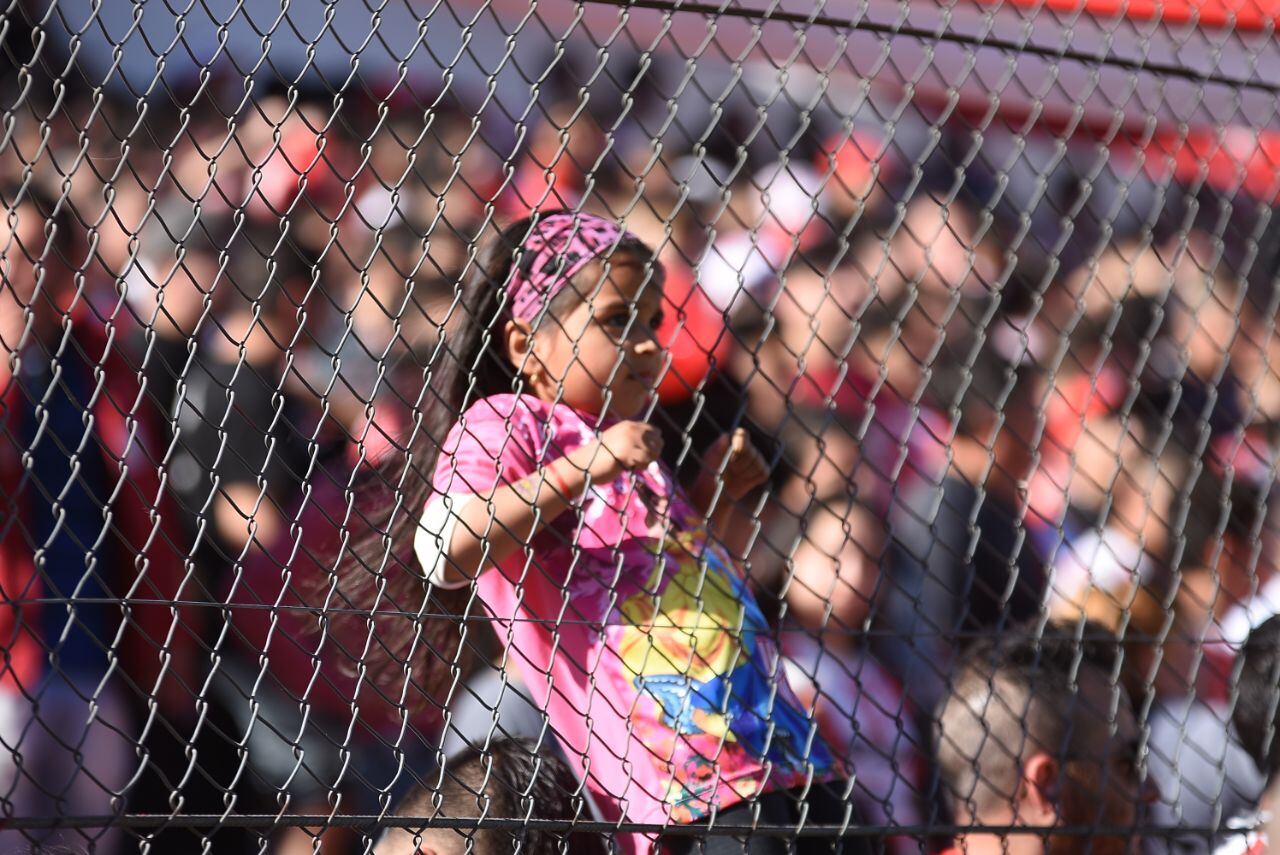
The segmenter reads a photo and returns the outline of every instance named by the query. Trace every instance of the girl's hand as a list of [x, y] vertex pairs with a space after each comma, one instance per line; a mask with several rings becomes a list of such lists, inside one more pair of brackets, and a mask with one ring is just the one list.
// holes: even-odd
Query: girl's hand
[[745, 428], [739, 428], [731, 433], [722, 436], [710, 447], [705, 456], [703, 481], [713, 482], [718, 472], [723, 484], [724, 492], [732, 501], [738, 501], [767, 480], [769, 476], [769, 468], [764, 458], [752, 443]]
[[597, 441], [589, 469], [594, 482], [609, 482], [625, 471], [642, 469], [659, 458], [663, 449], [664, 442], [660, 430], [646, 423], [637, 421], [622, 421], [605, 430]]

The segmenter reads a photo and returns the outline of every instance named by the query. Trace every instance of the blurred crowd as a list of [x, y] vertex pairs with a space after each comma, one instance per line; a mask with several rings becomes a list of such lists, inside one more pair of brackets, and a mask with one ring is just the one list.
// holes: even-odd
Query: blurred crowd
[[[1273, 491], [1280, 388], [1269, 202], [1149, 176], [1109, 214], [1086, 202], [1091, 178], [1066, 167], [1038, 179], [1045, 200], [1031, 212], [1008, 200], [1002, 170], [966, 153], [972, 130], [957, 118], [924, 155], [902, 152], [887, 124], [805, 113], [781, 143], [731, 111], [704, 137], [657, 144], [665, 100], [658, 94], [601, 106], [551, 79], [535, 110], [504, 128], [463, 98], [359, 81], [341, 94], [280, 86], [198, 86], [147, 103], [68, 89], [6, 92], [0, 192], [6, 207], [0, 335], [7, 352], [0, 466], [5, 520], [0, 548], [5, 671], [0, 690], [0, 739], [12, 757], [2, 798], [15, 816], [132, 813], [379, 814], [452, 752], [501, 732], [554, 742], [498, 663], [459, 676], [451, 703], [441, 706], [361, 672], [381, 633], [412, 634], [417, 615], [392, 602], [384, 616], [345, 620], [332, 557], [357, 525], [359, 473], [407, 444], [449, 333], [457, 285], [487, 232], [533, 210], [577, 206], [617, 220], [661, 252], [671, 361], [652, 420], [666, 432], [669, 463], [687, 477], [714, 436], [742, 424], [769, 455], [774, 479], [729, 529], [781, 637], [787, 675], [856, 774], [855, 801], [866, 823], [917, 828], [958, 818], [936, 732], [937, 711], [978, 666], [956, 664], [979, 644], [1016, 644], [1047, 621], [1109, 633], [1121, 651], [1098, 670], [1123, 697], [1109, 715], [1142, 735], [1141, 782], [1147, 823], [1176, 830], [1144, 840], [1150, 850], [1210, 851], [1225, 839], [1211, 831], [1256, 808], [1266, 782], [1231, 726], [1238, 650], [1280, 606]], [[57, 833], [114, 852], [137, 833], [118, 830]], [[247, 851], [258, 831], [223, 827], [209, 839], [213, 850]], [[314, 829], [293, 828], [271, 837], [273, 852], [312, 851]], [[153, 843], [178, 852], [210, 828], [163, 831]], [[323, 851], [360, 851], [356, 830], [329, 828]], [[921, 846], [920, 834], [894, 837], [895, 851]], [[495, 652], [478, 624], [471, 643]]]

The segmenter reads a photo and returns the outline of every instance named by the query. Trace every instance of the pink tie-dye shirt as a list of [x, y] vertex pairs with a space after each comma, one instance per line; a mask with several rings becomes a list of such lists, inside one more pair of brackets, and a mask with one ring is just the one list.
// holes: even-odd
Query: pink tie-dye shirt
[[[538, 705], [544, 707], [566, 753], [607, 818], [654, 824], [694, 822], [706, 816], [713, 804], [725, 807], [761, 792], [786, 789], [835, 776], [834, 761], [782, 676], [774, 641], [744, 577], [722, 548], [708, 539], [705, 524], [661, 463], [593, 487], [521, 550], [479, 576], [478, 590], [515, 667]], [[478, 401], [465, 412], [443, 445], [424, 521], [460, 501], [484, 501], [497, 486], [515, 483], [596, 437], [595, 418], [529, 396], [499, 395]], [[418, 549], [425, 563], [435, 563], [437, 553]]]

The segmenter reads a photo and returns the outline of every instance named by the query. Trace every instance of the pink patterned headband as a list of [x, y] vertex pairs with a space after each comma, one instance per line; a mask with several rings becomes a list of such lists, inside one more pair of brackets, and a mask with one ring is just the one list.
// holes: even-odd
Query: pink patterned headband
[[558, 213], [539, 219], [524, 241], [518, 253], [519, 261], [507, 285], [512, 315], [516, 320], [529, 321], [536, 316], [541, 307], [555, 297], [570, 282], [573, 277], [595, 259], [605, 256], [625, 240], [635, 240], [634, 236], [624, 231], [615, 223], [594, 215], [574, 213]]

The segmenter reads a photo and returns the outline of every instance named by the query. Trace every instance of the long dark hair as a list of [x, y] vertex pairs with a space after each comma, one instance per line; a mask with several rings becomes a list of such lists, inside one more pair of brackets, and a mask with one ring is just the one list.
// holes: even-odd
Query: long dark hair
[[[411, 706], [445, 707], [452, 687], [477, 650], [468, 633], [472, 613], [479, 613], [472, 586], [448, 590], [431, 585], [424, 577], [413, 551], [415, 532], [430, 493], [441, 444], [470, 402], [496, 394], [509, 393], [517, 388], [517, 372], [504, 353], [503, 338], [511, 317], [504, 291], [522, 244], [535, 222], [529, 216], [498, 232], [465, 277], [444, 324], [445, 330], [424, 371], [424, 388], [407, 443], [394, 447], [359, 477], [353, 492], [351, 533], [336, 561], [337, 595], [345, 613], [368, 634], [365, 651], [352, 651], [357, 676], [396, 707], [402, 702], [392, 692], [401, 679], [410, 679]], [[661, 269], [652, 250], [629, 235], [614, 250], [635, 255], [661, 281]], [[559, 318], [583, 299], [577, 287], [568, 287], [545, 307], [548, 314]]]

